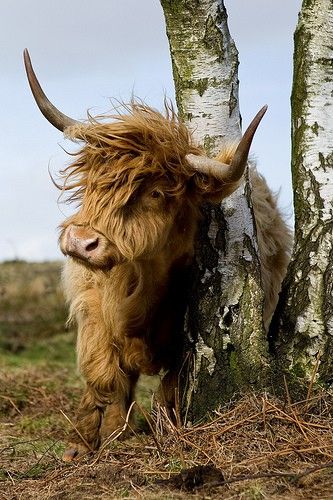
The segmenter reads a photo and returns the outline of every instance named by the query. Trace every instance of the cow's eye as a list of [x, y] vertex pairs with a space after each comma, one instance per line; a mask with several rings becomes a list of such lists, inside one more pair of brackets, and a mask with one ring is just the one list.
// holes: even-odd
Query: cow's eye
[[155, 190], [151, 192], [151, 197], [155, 199], [160, 198], [162, 195], [163, 194], [159, 191]]

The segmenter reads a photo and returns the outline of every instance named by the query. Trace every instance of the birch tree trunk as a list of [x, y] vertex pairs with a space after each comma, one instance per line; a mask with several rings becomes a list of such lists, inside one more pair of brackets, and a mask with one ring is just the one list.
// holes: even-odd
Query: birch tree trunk
[[[196, 267], [186, 324], [187, 335], [190, 347], [188, 374], [183, 392], [183, 412], [189, 421], [197, 421], [238, 391], [250, 387], [257, 387], [265, 383], [268, 360], [267, 342], [262, 323], [263, 294], [261, 288], [256, 241], [249, 192], [248, 182], [223, 203], [223, 208], [205, 207], [205, 217], [199, 230]], [[195, 140], [204, 146], [208, 154], [215, 155], [223, 144], [232, 142], [240, 138], [240, 118], [238, 100], [238, 53], [227, 26], [227, 15], [223, 0], [160, 0], [164, 11], [171, 53], [178, 109], [181, 118], [193, 132]]]
[[304, 0], [295, 36], [294, 75], [292, 98], [292, 166], [296, 221], [295, 232], [295, 246], [291, 265], [284, 285], [278, 310], [275, 316], [273, 337], [279, 332], [276, 350], [283, 367], [291, 376], [291, 381], [308, 381], [311, 377], [318, 358], [320, 358], [319, 379], [326, 382], [332, 382], [333, 372], [332, 358], [333, 352], [333, 4], [332, 0]]

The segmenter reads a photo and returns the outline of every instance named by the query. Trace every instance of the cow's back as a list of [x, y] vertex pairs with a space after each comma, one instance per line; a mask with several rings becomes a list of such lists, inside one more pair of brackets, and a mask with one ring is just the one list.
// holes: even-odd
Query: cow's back
[[277, 205], [277, 195], [274, 195], [268, 186], [263, 176], [258, 173], [255, 167], [251, 167], [250, 172], [250, 176], [252, 188], [252, 201], [257, 233], [261, 269], [262, 283], [265, 297], [264, 310], [264, 324], [267, 329], [277, 303], [282, 281], [284, 279], [289, 261], [292, 247], [292, 233], [285, 221]]

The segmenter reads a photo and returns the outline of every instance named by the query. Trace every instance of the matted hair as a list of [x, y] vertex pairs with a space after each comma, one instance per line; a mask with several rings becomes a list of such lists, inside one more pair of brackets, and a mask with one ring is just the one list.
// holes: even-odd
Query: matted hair
[[[121, 105], [126, 113], [93, 117], [89, 113], [87, 122], [79, 123], [66, 129], [65, 136], [75, 141], [84, 141], [84, 146], [76, 153], [71, 154], [77, 157], [73, 163], [60, 172], [61, 176], [59, 188], [64, 192], [68, 192], [67, 201], [81, 201], [88, 186], [90, 190], [98, 185], [99, 190], [108, 189], [112, 186], [116, 190], [122, 186], [126, 185], [126, 197], [130, 197], [133, 192], [139, 187], [143, 179], [168, 179], [167, 194], [171, 196], [183, 190], [184, 182], [195, 174], [184, 157], [189, 153], [200, 154], [203, 150], [193, 144], [191, 135], [185, 125], [180, 122], [171, 103], [165, 101], [164, 114], [140, 102], [133, 101], [128, 105]], [[122, 203], [127, 201], [122, 199]]]

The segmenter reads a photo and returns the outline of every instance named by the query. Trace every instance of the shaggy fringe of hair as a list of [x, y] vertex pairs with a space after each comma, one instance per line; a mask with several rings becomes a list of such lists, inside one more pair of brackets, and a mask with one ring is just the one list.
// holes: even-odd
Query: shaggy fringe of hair
[[[65, 135], [73, 141], [84, 141], [85, 145], [77, 153], [72, 154], [78, 158], [60, 173], [63, 182], [56, 186], [64, 192], [69, 192], [67, 202], [77, 201], [81, 202], [88, 184], [97, 185], [97, 179], [99, 188], [121, 185], [125, 183], [128, 197], [139, 186], [142, 179], [148, 175], [152, 175], [156, 178], [167, 175], [171, 179], [188, 178], [194, 175], [185, 159], [185, 155], [189, 153], [202, 153], [202, 150], [193, 144], [191, 136], [185, 125], [180, 122], [171, 103], [164, 101], [164, 114], [144, 104], [133, 100], [130, 104], [121, 106], [127, 114], [118, 113], [114, 115], [93, 117], [89, 113], [87, 122], [70, 127], [65, 131]], [[167, 194], [171, 196], [178, 193], [182, 183], [178, 182], [170, 188]], [[128, 200], [124, 199], [123, 204]]]

